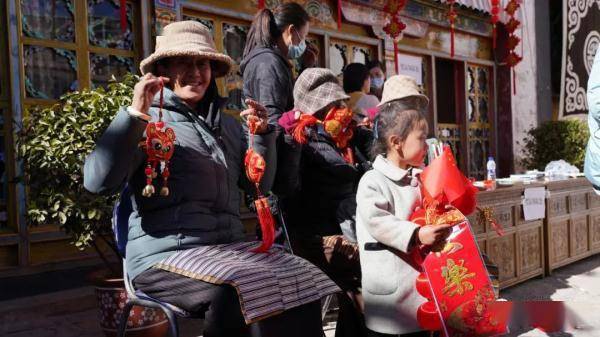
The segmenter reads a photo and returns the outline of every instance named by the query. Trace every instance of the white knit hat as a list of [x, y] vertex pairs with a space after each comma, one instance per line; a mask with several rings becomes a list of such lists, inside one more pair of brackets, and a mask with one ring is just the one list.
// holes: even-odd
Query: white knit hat
[[213, 71], [214, 77], [220, 77], [226, 75], [232, 67], [233, 61], [229, 56], [219, 52], [216, 48], [210, 32], [207, 27], [200, 23], [195, 21], [181, 21], [169, 24], [163, 28], [163, 35], [156, 37], [156, 48], [154, 53], [140, 62], [140, 69], [142, 74], [154, 71], [155, 62], [168, 57], [187, 56], [197, 56], [209, 59], [213, 64]]
[[384, 84], [384, 88], [381, 101], [378, 106], [381, 106], [389, 102], [401, 99], [410, 98], [415, 98], [419, 105], [419, 109], [426, 109], [429, 103], [428, 97], [420, 93], [419, 88], [414, 78], [406, 75], [394, 75], [386, 80]]

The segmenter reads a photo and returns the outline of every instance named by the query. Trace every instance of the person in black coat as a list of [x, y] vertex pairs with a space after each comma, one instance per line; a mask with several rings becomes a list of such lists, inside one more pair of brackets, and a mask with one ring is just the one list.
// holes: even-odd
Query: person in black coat
[[322, 68], [309, 68], [298, 77], [294, 89], [295, 109], [286, 113], [279, 119], [279, 124], [285, 132], [278, 153], [278, 168], [273, 190], [281, 199], [294, 253], [305, 258], [319, 267], [345, 292], [337, 297], [340, 308], [335, 336], [364, 336], [366, 332], [362, 315], [362, 296], [360, 290], [360, 267], [354, 229], [356, 206], [356, 192], [359, 180], [370, 165], [366, 155], [372, 141], [372, 131], [356, 124], [352, 111], [347, 108], [346, 102], [349, 97], [340, 86], [336, 77], [331, 70]]

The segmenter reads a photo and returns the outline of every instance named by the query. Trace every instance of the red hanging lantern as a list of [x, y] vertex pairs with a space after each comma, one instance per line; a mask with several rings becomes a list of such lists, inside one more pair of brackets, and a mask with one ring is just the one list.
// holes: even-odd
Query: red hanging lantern
[[507, 45], [508, 53], [505, 62], [507, 66], [511, 67], [513, 79], [513, 94], [516, 94], [516, 81], [515, 66], [522, 61], [522, 55], [518, 55], [515, 50], [520, 43], [522, 48], [521, 38], [516, 36], [516, 32], [519, 27], [523, 28], [522, 27], [521, 23], [515, 16], [520, 7], [520, 0], [511, 0], [506, 4], [505, 10], [507, 14], [510, 18], [506, 24], [506, 28], [509, 34], [507, 41]]
[[258, 0], [258, 10], [264, 9], [265, 7], [265, 0]]
[[452, 58], [454, 57], [455, 53], [455, 24], [457, 17], [457, 13], [454, 7], [455, 3], [456, 0], [447, 0], [448, 5], [449, 3], [448, 19], [450, 24], [451, 42], [451, 51], [450, 53]]
[[494, 50], [496, 48], [497, 36], [497, 24], [499, 21], [500, 8], [499, 4], [500, 0], [491, 0], [491, 20], [492, 28], [493, 42], [493, 46]]
[[388, 0], [384, 8], [384, 12], [390, 16], [389, 21], [383, 28], [384, 32], [392, 38], [394, 47], [394, 56], [395, 70], [397, 75], [399, 72], [398, 57], [398, 53], [397, 38], [401, 35], [402, 31], [407, 27], [400, 19], [399, 13], [406, 4], [406, 0]]

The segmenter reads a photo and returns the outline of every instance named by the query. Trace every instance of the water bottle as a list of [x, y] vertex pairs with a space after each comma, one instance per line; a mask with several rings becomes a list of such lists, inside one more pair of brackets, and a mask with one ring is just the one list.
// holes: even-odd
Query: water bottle
[[485, 184], [487, 188], [488, 189], [492, 190], [496, 188], [496, 164], [493, 157], [489, 155], [488, 159], [486, 167], [487, 167], [487, 175], [486, 179]]

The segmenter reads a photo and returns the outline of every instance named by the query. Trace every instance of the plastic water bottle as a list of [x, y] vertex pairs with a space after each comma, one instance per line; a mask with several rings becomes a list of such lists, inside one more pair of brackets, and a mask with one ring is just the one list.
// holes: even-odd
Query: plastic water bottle
[[488, 159], [486, 167], [487, 167], [487, 175], [485, 183], [487, 189], [495, 189], [496, 187], [496, 164], [493, 157], [489, 155]]

